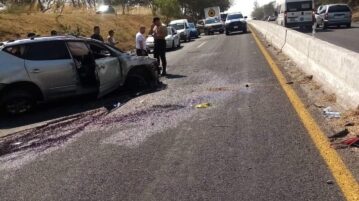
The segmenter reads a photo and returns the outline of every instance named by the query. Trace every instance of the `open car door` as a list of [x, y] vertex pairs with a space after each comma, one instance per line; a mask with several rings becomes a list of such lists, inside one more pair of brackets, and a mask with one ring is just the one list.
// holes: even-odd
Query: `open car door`
[[98, 98], [102, 97], [111, 92], [117, 89], [120, 85], [122, 77], [121, 74], [121, 68], [119, 59], [117, 55], [115, 54], [103, 44], [95, 42], [89, 42], [90, 48], [95, 58], [96, 68], [97, 75], [99, 80], [99, 89]]

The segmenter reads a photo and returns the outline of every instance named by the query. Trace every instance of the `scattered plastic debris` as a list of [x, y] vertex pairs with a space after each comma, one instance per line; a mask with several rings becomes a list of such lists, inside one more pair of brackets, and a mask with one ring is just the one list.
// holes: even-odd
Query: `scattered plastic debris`
[[334, 181], [330, 180], [329, 181], [328, 179], [326, 183], [330, 185], [333, 185], [334, 183]]
[[343, 129], [345, 130], [342, 130], [336, 133], [329, 137], [329, 138], [334, 140], [338, 138], [342, 138], [346, 136], [350, 133], [348, 129]]
[[351, 122], [349, 122], [345, 124], [345, 127], [351, 127], [355, 126], [355, 123]]
[[199, 104], [195, 105], [195, 108], [199, 109], [203, 109], [208, 108], [212, 105], [209, 103], [201, 103], [203, 104]]
[[318, 103], [314, 103], [314, 106], [318, 108], [324, 108], [326, 107], [322, 104]]
[[350, 146], [354, 146], [359, 147], [359, 137], [357, 136], [358, 137], [353, 137], [345, 140], [340, 143], [346, 145]]
[[294, 84], [294, 82], [293, 81], [289, 81], [285, 84], [290, 85]]
[[122, 104], [119, 102], [112, 105], [114, 106], [112, 107], [116, 108], [121, 107]]
[[17, 146], [23, 143], [24, 142], [16, 142], [11, 145]]
[[334, 118], [339, 118], [341, 117], [341, 113], [340, 112], [332, 111], [334, 110], [330, 107], [328, 107], [324, 109], [323, 108], [323, 112], [326, 117], [331, 119]]
[[352, 147], [359, 147], [359, 138], [357, 135], [356, 137], [352, 137], [342, 141], [338, 143], [332, 143], [334, 144], [330, 145], [336, 149], [340, 149]]

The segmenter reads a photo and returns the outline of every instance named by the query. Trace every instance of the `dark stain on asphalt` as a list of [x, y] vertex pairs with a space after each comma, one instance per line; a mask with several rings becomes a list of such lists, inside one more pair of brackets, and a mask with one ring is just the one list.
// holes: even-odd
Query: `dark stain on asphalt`
[[130, 123], [134, 123], [152, 115], [156, 115], [186, 108], [185, 106], [179, 105], [154, 105], [148, 109], [142, 110], [137, 112], [119, 116], [108, 116], [105, 118], [109, 111], [103, 108], [73, 116], [72, 118], [67, 118], [62, 121], [55, 121], [43, 126], [19, 132], [0, 139], [0, 156], [4, 156], [13, 153], [30, 150], [32, 151], [43, 152], [49, 148], [63, 144], [82, 131], [89, 125], [96, 125], [101, 127], [116, 123], [121, 123], [125, 124]]

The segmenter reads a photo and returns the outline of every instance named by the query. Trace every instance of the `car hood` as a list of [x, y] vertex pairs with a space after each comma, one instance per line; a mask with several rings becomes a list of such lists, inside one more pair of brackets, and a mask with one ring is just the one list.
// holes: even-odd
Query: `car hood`
[[129, 68], [129, 67], [134, 66], [148, 65], [152, 65], [157, 62], [157, 60], [153, 58], [150, 57], [138, 56], [134, 53], [122, 53], [118, 55], [120, 60], [122, 64], [126, 64], [124, 65]]
[[245, 22], [245, 20], [243, 19], [233, 19], [231, 20], [226, 20], [226, 22], [224, 23], [228, 24], [234, 22]]
[[204, 26], [208, 27], [221, 25], [222, 26], [224, 24], [220, 23], [215, 23], [211, 24], [207, 24]]
[[185, 31], [185, 29], [179, 29], [181, 30], [177, 30], [177, 32], [178, 34], [186, 32]]

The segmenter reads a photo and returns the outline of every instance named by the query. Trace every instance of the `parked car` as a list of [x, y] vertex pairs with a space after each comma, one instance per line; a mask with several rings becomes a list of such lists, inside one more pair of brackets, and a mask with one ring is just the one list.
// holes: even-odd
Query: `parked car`
[[100, 5], [96, 10], [96, 14], [116, 14], [116, 11], [114, 7], [110, 5]]
[[166, 39], [166, 44], [168, 45], [166, 45], [168, 49], [174, 49], [180, 47], [181, 45], [180, 37], [177, 32], [173, 27], [168, 27], [167, 34], [168, 34], [165, 39]]
[[267, 20], [268, 22], [275, 21], [276, 21], [276, 16], [268, 16]]
[[205, 21], [204, 29], [204, 33], [207, 35], [214, 34], [215, 32], [219, 32], [221, 34], [225, 33], [224, 32], [224, 26], [220, 19], [216, 18], [207, 18]]
[[0, 12], [5, 11], [7, 8], [7, 6], [2, 3], [0, 3]]
[[0, 44], [0, 105], [1, 109], [10, 114], [20, 114], [25, 113], [33, 109], [38, 102], [45, 102], [50, 100], [87, 94], [96, 94], [99, 98], [115, 90], [120, 86], [126, 85], [135, 88], [145, 88], [155, 86], [158, 82], [158, 65], [156, 60], [148, 57], [139, 57], [125, 53], [117, 49], [99, 41], [85, 38], [80, 38], [69, 36], [59, 36], [55, 37], [40, 37], [7, 42]]
[[244, 33], [248, 32], [247, 31], [247, 23], [245, 19], [248, 17], [242, 17], [244, 16], [240, 13], [229, 13], [226, 20], [225, 27], [226, 35], [228, 35], [234, 32], [238, 32], [242, 31]]
[[[169, 49], [174, 49], [178, 47], [180, 47], [181, 44], [180, 37], [177, 32], [173, 27], [167, 27], [167, 34], [168, 34], [165, 39], [166, 39], [166, 48]], [[148, 36], [146, 40], [146, 46], [149, 53], [153, 52], [154, 48], [154, 40], [153, 36]]]
[[186, 42], [190, 41], [191, 39], [190, 34], [189, 23], [187, 19], [182, 19], [178, 20], [175, 20], [170, 22], [169, 25], [170, 26], [174, 28], [180, 36], [180, 39]]
[[190, 30], [190, 34], [191, 38], [198, 38], [199, 37], [199, 33], [194, 23], [189, 23]]
[[317, 12], [316, 16], [316, 20], [318, 25], [324, 27], [322, 28], [326, 28], [329, 26], [336, 26], [341, 27], [339, 26], [344, 25], [349, 28], [351, 27], [352, 19], [352, 12], [350, 8], [347, 4], [328, 4], [330, 5], [325, 5], [320, 7]]

